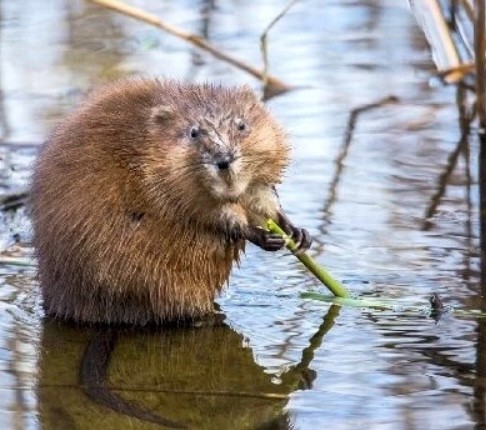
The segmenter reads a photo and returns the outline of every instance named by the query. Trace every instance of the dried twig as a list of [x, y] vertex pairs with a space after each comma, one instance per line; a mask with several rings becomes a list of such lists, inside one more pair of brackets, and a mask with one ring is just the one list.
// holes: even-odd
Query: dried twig
[[0, 266], [5, 265], [13, 266], [32, 267], [36, 266], [36, 262], [32, 258], [24, 257], [11, 257], [0, 255]]
[[14, 149], [37, 149], [41, 146], [42, 142], [22, 142], [8, 141], [0, 140], [0, 147], [6, 147]]
[[269, 24], [262, 33], [260, 37], [260, 46], [262, 54], [264, 66], [263, 72], [264, 96], [267, 99], [276, 94], [271, 94], [272, 87], [268, 85], [268, 76], [269, 64], [268, 59], [267, 38], [269, 32], [275, 25], [299, 0], [291, 0], [285, 7]]
[[[208, 52], [215, 57], [245, 71], [258, 79], [263, 81], [264, 77], [264, 72], [230, 55], [219, 50], [197, 35], [186, 32], [178, 28], [163, 21], [156, 16], [146, 12], [138, 8], [130, 6], [118, 0], [88, 0], [88, 1], [147, 23], [164, 31], [172, 35], [188, 42], [199, 48]], [[286, 83], [271, 75], [266, 76], [267, 85], [273, 95], [281, 94], [294, 88]]]
[[8, 193], [0, 196], [0, 210], [16, 209], [24, 205], [27, 199], [28, 195], [28, 188], [24, 188], [17, 191]]

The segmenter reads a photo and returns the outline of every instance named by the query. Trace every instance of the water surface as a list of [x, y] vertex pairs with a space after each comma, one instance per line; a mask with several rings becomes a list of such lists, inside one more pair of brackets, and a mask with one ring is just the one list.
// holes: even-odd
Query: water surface
[[[269, 107], [290, 133], [294, 149], [292, 165], [280, 190], [283, 205], [296, 224], [310, 229], [315, 241], [311, 254], [356, 294], [426, 305], [429, 294], [438, 292], [446, 304], [465, 309], [481, 308], [477, 163], [478, 145], [474, 129], [467, 133], [443, 195], [427, 224], [425, 218], [450, 158], [462, 140], [456, 87], [444, 87], [429, 79], [435, 70], [428, 46], [404, 1], [330, 1], [299, 2], [272, 31], [269, 44], [272, 73], [300, 88], [269, 101]], [[299, 297], [308, 288], [324, 292], [289, 253], [269, 254], [250, 246], [241, 267], [233, 272], [228, 289], [218, 301], [227, 317], [227, 328], [126, 334], [116, 349], [109, 378], [123, 396], [193, 428], [289, 428], [458, 429], [484, 426], [485, 331], [482, 321], [446, 315], [438, 322], [422, 314], [337, 307]], [[2, 1], [0, 36], [0, 193], [11, 192], [26, 186], [36, 147], [91, 87], [120, 76], [150, 74], [199, 81], [221, 81], [227, 84], [249, 84], [259, 91], [259, 83], [245, 74], [147, 26], [79, 0]], [[0, 428], [156, 428], [103, 409], [84, 396], [78, 384], [78, 362], [91, 332], [43, 320], [34, 268], [0, 265]], [[259, 64], [258, 35], [285, 4], [274, 0], [261, 2], [161, 1], [134, 0], [130, 2], [186, 29], [207, 36], [212, 43], [254, 64]], [[23, 210], [0, 213], [0, 251], [11, 256], [31, 255], [29, 224]], [[393, 96], [398, 99], [359, 113], [350, 139], [345, 139], [351, 110]]]

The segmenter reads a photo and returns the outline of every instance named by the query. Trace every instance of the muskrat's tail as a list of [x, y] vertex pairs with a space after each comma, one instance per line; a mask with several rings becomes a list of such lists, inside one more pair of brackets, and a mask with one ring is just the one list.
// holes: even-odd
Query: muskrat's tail
[[116, 329], [107, 327], [100, 327], [92, 337], [84, 353], [81, 364], [80, 375], [80, 381], [85, 394], [97, 403], [118, 412], [141, 420], [150, 422], [171, 428], [188, 428], [184, 425], [164, 418], [136, 404], [128, 402], [111, 391], [107, 384], [107, 374], [111, 356], [118, 338], [118, 333]]

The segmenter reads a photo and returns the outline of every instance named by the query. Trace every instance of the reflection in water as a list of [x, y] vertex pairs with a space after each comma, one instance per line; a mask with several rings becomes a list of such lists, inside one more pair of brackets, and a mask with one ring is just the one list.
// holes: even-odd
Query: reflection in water
[[[113, 355], [109, 371], [109, 382], [113, 390], [128, 401], [136, 403], [161, 416], [187, 425], [191, 428], [205, 429], [228, 428], [253, 428], [266, 422], [278, 419], [287, 400], [286, 396], [292, 388], [287, 384], [275, 385], [261, 367], [255, 364], [250, 348], [244, 347], [242, 337], [226, 326], [217, 327], [185, 329], [170, 329], [160, 332], [126, 332], [120, 338]], [[98, 406], [85, 396], [79, 388], [78, 381], [80, 358], [87, 343], [89, 331], [66, 326], [55, 322], [45, 322], [41, 341], [42, 353], [39, 362], [40, 375], [38, 387], [40, 418], [43, 428], [88, 428], [94, 422], [99, 422], [100, 428], [109, 429], [124, 428], [132, 419]], [[140, 424], [137, 420], [137, 428], [151, 428], [156, 426], [149, 423]]]
[[[198, 429], [288, 429], [292, 428], [289, 417], [283, 410], [288, 400], [287, 396], [297, 389], [310, 389], [316, 374], [310, 367], [315, 352], [321, 345], [324, 337], [332, 328], [339, 313], [339, 307], [332, 305], [317, 332], [311, 337], [309, 346], [304, 349], [301, 361], [282, 375], [280, 384], [275, 384], [263, 368], [255, 363], [251, 350], [246, 346], [242, 336], [227, 326], [192, 328], [170, 328], [160, 331], [146, 331], [129, 330], [121, 332], [109, 366], [109, 387], [124, 399], [164, 418]], [[40, 374], [37, 389], [42, 428], [89, 428], [90, 423], [99, 422], [105, 430], [122, 428], [133, 419], [99, 406], [85, 396], [79, 385], [80, 360], [93, 331], [46, 320], [41, 338], [39, 369]], [[151, 428], [156, 425], [147, 422], [142, 423], [137, 420], [137, 428]]]
[[[458, 144], [448, 157], [446, 165], [438, 180], [438, 188], [435, 194], [431, 197], [431, 201], [426, 211], [423, 229], [428, 231], [432, 226], [430, 219], [434, 216], [441, 201], [444, 195], [452, 173], [456, 167], [460, 154], [464, 154], [468, 160], [469, 147], [470, 127], [471, 122], [474, 118], [475, 114], [474, 110], [468, 111], [466, 103], [467, 89], [462, 85], [458, 85], [457, 90], [457, 96], [456, 100], [459, 113], [459, 123], [461, 134]], [[466, 175], [467, 179], [466, 183], [469, 187], [471, 183], [470, 173], [468, 167], [468, 161], [466, 161]]]
[[[343, 173], [344, 165], [353, 137], [359, 115], [367, 111], [382, 107], [388, 104], [398, 102], [398, 98], [392, 95], [385, 98], [379, 101], [355, 108], [350, 113], [346, 129], [342, 146], [334, 162], [335, 168], [333, 175], [328, 188], [326, 200], [322, 211], [323, 215], [323, 223], [320, 229], [322, 236], [326, 237], [327, 227], [332, 221], [333, 214], [332, 209], [338, 198], [338, 192], [340, 180]], [[321, 253], [322, 251], [323, 244], [321, 240], [319, 250]]]
[[[339, 316], [340, 307], [336, 305], [331, 305], [328, 310], [327, 313], [317, 331], [309, 340], [309, 346], [303, 349], [302, 353], [302, 357], [299, 363], [292, 367], [289, 371], [282, 375], [282, 379], [288, 382], [291, 380], [294, 381], [299, 381], [297, 388], [300, 389], [311, 389], [313, 385], [313, 382], [317, 375], [315, 371], [310, 366], [316, 351], [321, 345], [325, 335], [331, 330], [335, 323], [335, 319]], [[296, 382], [292, 382], [293, 385]]]

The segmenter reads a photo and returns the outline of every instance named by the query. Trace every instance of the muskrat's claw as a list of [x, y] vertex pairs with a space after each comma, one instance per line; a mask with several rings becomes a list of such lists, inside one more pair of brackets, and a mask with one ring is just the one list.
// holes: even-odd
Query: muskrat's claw
[[282, 210], [278, 215], [278, 220], [280, 227], [284, 230], [286, 234], [290, 236], [296, 244], [298, 248], [293, 252], [296, 254], [300, 254], [304, 252], [309, 249], [312, 243], [312, 238], [307, 230], [295, 227]]
[[290, 226], [292, 230], [291, 237], [297, 245], [297, 249], [293, 252], [296, 254], [300, 254], [304, 252], [309, 249], [312, 243], [312, 238], [309, 233], [306, 229], [302, 229]]
[[255, 227], [250, 227], [246, 235], [246, 239], [263, 249], [267, 251], [276, 251], [282, 249], [285, 245], [285, 240], [279, 235], [271, 233], [261, 228]]

